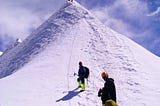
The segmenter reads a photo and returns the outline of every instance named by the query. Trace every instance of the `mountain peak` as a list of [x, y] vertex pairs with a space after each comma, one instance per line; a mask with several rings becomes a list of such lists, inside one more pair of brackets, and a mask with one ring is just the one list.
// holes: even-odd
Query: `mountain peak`
[[[67, 3], [47, 20], [29, 36], [22, 42], [0, 57], [0, 78], [4, 78], [0, 82], [1, 89], [0, 92], [1, 105], [14, 106], [25, 106], [23, 105], [35, 106], [39, 105], [44, 106], [70, 106], [71, 104], [75, 106], [79, 105], [88, 106], [88, 105], [93, 106], [101, 104], [96, 93], [100, 87], [103, 87], [103, 81], [100, 75], [101, 71], [107, 71], [110, 77], [114, 78], [117, 92], [117, 101], [119, 105], [126, 106], [126, 104], [130, 104], [133, 106], [139, 105], [152, 106], [157, 106], [159, 100], [160, 90], [159, 83], [160, 77], [159, 66], [160, 60], [156, 58], [149, 52], [131, 40], [120, 34], [106, 27], [87, 10], [76, 2], [72, 3]], [[87, 85], [86, 86], [86, 91], [82, 93], [77, 93], [76, 89], [77, 85], [75, 76], [72, 74], [76, 72], [79, 66], [77, 62], [82, 61], [84, 65], [90, 69], [90, 77]]]
[[0, 51], [0, 56], [4, 53]]
[[88, 11], [79, 4], [76, 2], [72, 3], [66, 3], [60, 10], [55, 13], [47, 20], [40, 26], [29, 36], [20, 44], [18, 46], [14, 47], [11, 49], [7, 50], [7, 53], [4, 53], [2, 57], [1, 55], [0, 62], [0, 69], [1, 67], [0, 74], [0, 78], [7, 76], [11, 74], [23, 66], [24, 66], [24, 64], [29, 62], [34, 56], [35, 55], [39, 54], [39, 52], [43, 51], [43, 50], [49, 43], [54, 41], [57, 37], [63, 35], [64, 32], [75, 24], [79, 22], [78, 21], [84, 18], [93, 18]]

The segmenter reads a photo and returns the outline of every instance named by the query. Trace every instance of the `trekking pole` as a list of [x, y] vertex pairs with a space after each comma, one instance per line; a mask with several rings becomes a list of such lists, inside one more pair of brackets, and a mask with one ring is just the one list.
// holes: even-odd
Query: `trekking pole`
[[87, 79], [87, 86], [88, 84], [88, 77]]

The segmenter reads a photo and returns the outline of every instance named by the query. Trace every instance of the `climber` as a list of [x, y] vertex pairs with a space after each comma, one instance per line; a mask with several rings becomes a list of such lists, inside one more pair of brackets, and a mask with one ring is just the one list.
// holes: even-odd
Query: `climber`
[[105, 82], [104, 86], [101, 90], [101, 87], [98, 92], [98, 97], [101, 97], [102, 102], [102, 106], [107, 106], [105, 105], [109, 99], [110, 100], [111, 100], [116, 103], [116, 91], [114, 81], [114, 79], [108, 77], [108, 73], [107, 72], [103, 72], [102, 71], [101, 76]]
[[78, 83], [78, 87], [81, 87], [83, 89], [80, 91], [85, 91], [85, 78], [88, 78], [89, 74], [89, 69], [88, 68], [83, 66], [81, 60], [79, 63], [78, 77], [77, 81]]

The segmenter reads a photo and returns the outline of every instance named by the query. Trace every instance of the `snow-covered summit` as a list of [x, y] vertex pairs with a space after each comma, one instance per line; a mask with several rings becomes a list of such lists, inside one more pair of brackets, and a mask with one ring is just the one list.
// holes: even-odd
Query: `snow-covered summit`
[[0, 51], [0, 56], [4, 53]]
[[[159, 65], [160, 59], [129, 39], [122, 35], [106, 27], [87, 10], [76, 2], [72, 3], [67, 3], [58, 11], [53, 15], [21, 43], [16, 46], [7, 53], [0, 57], [0, 77], [2, 78], [0, 81], [0, 105], [11, 106], [66, 106], [97, 106], [101, 105], [101, 100], [97, 96], [98, 89], [103, 86], [103, 81], [100, 76], [102, 71], [108, 71], [110, 77], [114, 78], [117, 90], [117, 101], [120, 106], [157, 106], [160, 96], [159, 77], [160, 73], [159, 71], [160, 67]], [[76, 86], [77, 88], [76, 78], [72, 74], [78, 70], [78, 61], [82, 61], [84, 65], [90, 68], [91, 74], [85, 92], [81, 93], [77, 92]]]
[[[1, 58], [0, 59], [0, 69], [1, 67], [0, 74], [0, 78], [4, 77], [11, 74], [21, 67], [26, 63], [28, 63], [28, 61], [41, 51], [51, 42], [52, 42], [58, 38], [59, 36], [63, 36], [63, 33], [68, 29], [79, 21], [79, 20], [84, 18], [89, 15], [88, 11], [83, 8], [78, 4], [73, 4], [77, 6], [74, 6], [70, 3], [66, 3], [59, 11], [52, 16], [45, 22], [34, 32], [29, 36], [25, 39], [23, 43], [15, 47], [16, 46], [12, 45], [7, 49], [7, 53], [3, 53], [6, 54]], [[18, 39], [16, 42], [17, 45], [17, 41], [19, 41]]]

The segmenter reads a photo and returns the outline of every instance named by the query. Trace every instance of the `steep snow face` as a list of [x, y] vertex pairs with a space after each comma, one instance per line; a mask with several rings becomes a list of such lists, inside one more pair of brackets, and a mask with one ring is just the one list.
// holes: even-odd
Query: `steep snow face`
[[[107, 28], [85, 9], [77, 3], [75, 1], [73, 4], [67, 3], [55, 14], [52, 16], [33, 33], [24, 41], [12, 49], [7, 53], [3, 55], [0, 59], [1, 77], [9, 75], [18, 69], [18, 71], [11, 75], [0, 80], [0, 105], [13, 106], [72, 106], [77, 106], [81, 105], [86, 106], [97, 106], [101, 105], [101, 100], [97, 97], [97, 93], [100, 87], [102, 87], [104, 83], [100, 75], [102, 71], [108, 71], [110, 77], [114, 77], [117, 90], [117, 101], [120, 106], [142, 106], [157, 106], [160, 96], [159, 77], [160, 73], [159, 58], [155, 56], [129, 39], [108, 28]], [[76, 77], [72, 74], [78, 70], [78, 61], [82, 61], [84, 65], [90, 68], [91, 74], [88, 83], [86, 81], [86, 91], [81, 93], [77, 92], [81, 89], [77, 89]]]
[[1, 68], [0, 74], [0, 78], [4, 77], [11, 74], [21, 67], [26, 63], [28, 63], [28, 61], [41, 51], [51, 42], [55, 41], [58, 37], [63, 35], [67, 29], [69, 29], [72, 25], [76, 24], [79, 20], [84, 18], [87, 16], [89, 16], [88, 12], [85, 10], [73, 7], [72, 5], [68, 3], [63, 7], [57, 13], [52, 16], [34, 32], [21, 44], [13, 48], [13, 47], [2, 56], [2, 58], [0, 58], [0, 70]]

